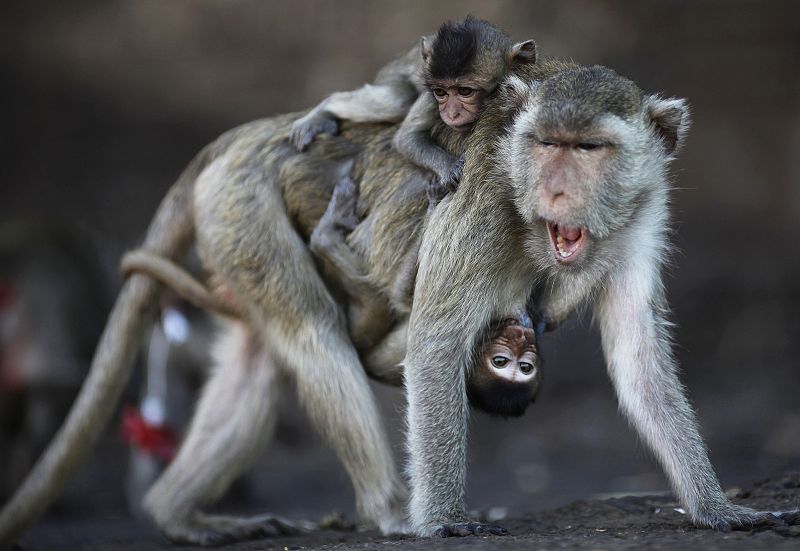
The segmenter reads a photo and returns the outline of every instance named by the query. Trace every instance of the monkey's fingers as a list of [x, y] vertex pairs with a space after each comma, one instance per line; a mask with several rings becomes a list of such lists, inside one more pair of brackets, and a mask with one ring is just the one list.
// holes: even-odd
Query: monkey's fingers
[[463, 173], [463, 170], [465, 161], [464, 157], [459, 157], [452, 166], [446, 180], [442, 182], [444, 184], [448, 192], [454, 192], [457, 188]]
[[774, 513], [763, 511], [757, 511], [747, 507], [736, 505], [729, 505], [727, 509], [702, 516], [694, 520], [696, 525], [709, 527], [718, 531], [727, 532], [734, 530], [760, 530], [786, 527], [796, 513]]
[[463, 537], [471, 535], [492, 535], [503, 536], [509, 534], [505, 528], [492, 524], [476, 522], [464, 522], [458, 523], [444, 524], [434, 531], [434, 534], [442, 538], [455, 536], [458, 537]]
[[300, 151], [304, 151], [319, 133], [326, 133], [332, 135], [337, 135], [339, 131], [338, 122], [331, 116], [324, 114], [316, 114], [312, 112], [300, 119], [294, 122], [291, 129], [289, 138], [292, 144]]

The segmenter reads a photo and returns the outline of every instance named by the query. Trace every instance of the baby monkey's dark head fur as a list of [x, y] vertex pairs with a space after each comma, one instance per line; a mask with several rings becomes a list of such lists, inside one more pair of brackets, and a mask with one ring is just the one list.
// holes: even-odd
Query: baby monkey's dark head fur
[[516, 63], [534, 63], [536, 59], [536, 47], [533, 39], [515, 44], [507, 34], [487, 21], [481, 20], [469, 15], [464, 19], [457, 22], [448, 21], [442, 24], [429, 44], [424, 38], [422, 50], [425, 63], [425, 74], [426, 82], [437, 81], [444, 79], [456, 79], [467, 76], [489, 81], [495, 86], [501, 77]]
[[421, 45], [425, 84], [437, 101], [441, 121], [457, 132], [469, 131], [481, 112], [484, 101], [497, 87], [501, 79], [513, 68], [520, 65], [536, 63], [536, 47], [533, 39], [514, 44], [505, 33], [488, 22], [468, 16], [463, 21], [444, 23], [433, 37], [423, 38]]

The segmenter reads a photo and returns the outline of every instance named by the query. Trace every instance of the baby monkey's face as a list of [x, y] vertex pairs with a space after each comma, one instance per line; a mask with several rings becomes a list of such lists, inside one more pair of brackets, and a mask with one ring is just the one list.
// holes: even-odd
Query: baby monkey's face
[[430, 88], [438, 104], [439, 112], [442, 121], [455, 131], [460, 132], [468, 131], [477, 118], [483, 106], [483, 102], [487, 95], [487, 91], [474, 82], [461, 79], [442, 79], [431, 83]]
[[484, 357], [488, 369], [497, 377], [516, 383], [527, 383], [541, 377], [540, 368], [540, 362], [535, 343], [535, 336], [533, 330], [517, 325], [510, 325], [502, 329], [497, 337], [491, 341]]

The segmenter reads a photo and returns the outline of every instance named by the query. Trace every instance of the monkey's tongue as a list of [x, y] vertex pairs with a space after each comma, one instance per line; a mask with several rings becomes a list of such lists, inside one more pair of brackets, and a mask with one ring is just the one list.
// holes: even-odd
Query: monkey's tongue
[[576, 254], [582, 248], [584, 240], [585, 234], [581, 228], [555, 224], [547, 222], [549, 233], [557, 262], [563, 263], [570, 262], [576, 258]]
[[579, 227], [560, 226], [556, 226], [556, 230], [558, 234], [562, 236], [565, 240], [572, 241], [577, 241], [581, 237], [582, 231]]

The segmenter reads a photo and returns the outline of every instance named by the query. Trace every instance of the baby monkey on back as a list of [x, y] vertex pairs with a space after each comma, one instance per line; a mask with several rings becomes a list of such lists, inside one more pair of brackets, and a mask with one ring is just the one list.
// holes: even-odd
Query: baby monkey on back
[[[375, 82], [355, 91], [334, 93], [292, 126], [291, 140], [302, 151], [320, 132], [337, 133], [339, 119], [357, 122], [389, 122], [403, 120], [393, 139], [393, 146], [412, 162], [433, 172], [437, 177], [427, 189], [430, 210], [455, 187], [461, 175], [463, 160], [434, 142], [431, 132], [440, 119], [453, 132], [461, 134], [471, 131], [486, 99], [510, 70], [518, 65], [536, 63], [536, 47], [533, 40], [515, 43], [503, 32], [489, 23], [469, 16], [462, 21], [444, 23], [434, 35], [423, 37], [419, 45], [381, 70]], [[537, 395], [542, 376], [541, 363], [527, 306], [521, 306], [518, 312], [495, 321], [487, 330], [485, 342], [480, 345], [474, 368], [468, 375], [467, 390], [472, 405], [487, 412], [504, 416], [520, 416]], [[357, 186], [347, 174], [336, 185], [328, 208], [311, 236], [310, 249], [321, 263], [327, 276], [342, 283], [363, 280], [365, 273], [345, 242], [345, 232], [352, 231], [359, 222], [357, 211]], [[372, 320], [380, 317], [363, 311], [364, 296], [353, 296], [350, 301], [350, 330], [357, 348], [363, 352], [360, 342], [372, 340], [367, 336], [373, 328]], [[379, 376], [367, 360], [365, 366], [370, 374], [387, 382], [400, 383], [403, 375], [395, 369], [382, 369]], [[412, 258], [413, 272], [400, 277], [409, 280], [396, 287], [412, 292], [416, 263]], [[364, 286], [358, 286], [362, 294], [371, 292]]]
[[430, 131], [439, 119], [455, 132], [469, 132], [480, 113], [484, 101], [510, 69], [516, 65], [536, 63], [536, 43], [532, 40], [515, 43], [502, 31], [488, 22], [468, 16], [461, 22], [445, 22], [434, 35], [424, 37], [404, 55], [380, 69], [374, 84], [368, 84], [357, 90], [332, 94], [292, 126], [291, 141], [301, 151], [320, 133], [338, 133], [337, 119], [358, 122], [402, 122], [394, 137], [393, 144], [397, 151], [416, 164], [433, 172], [438, 179], [429, 191], [434, 202], [454, 189], [461, 175], [463, 161], [433, 142]]

